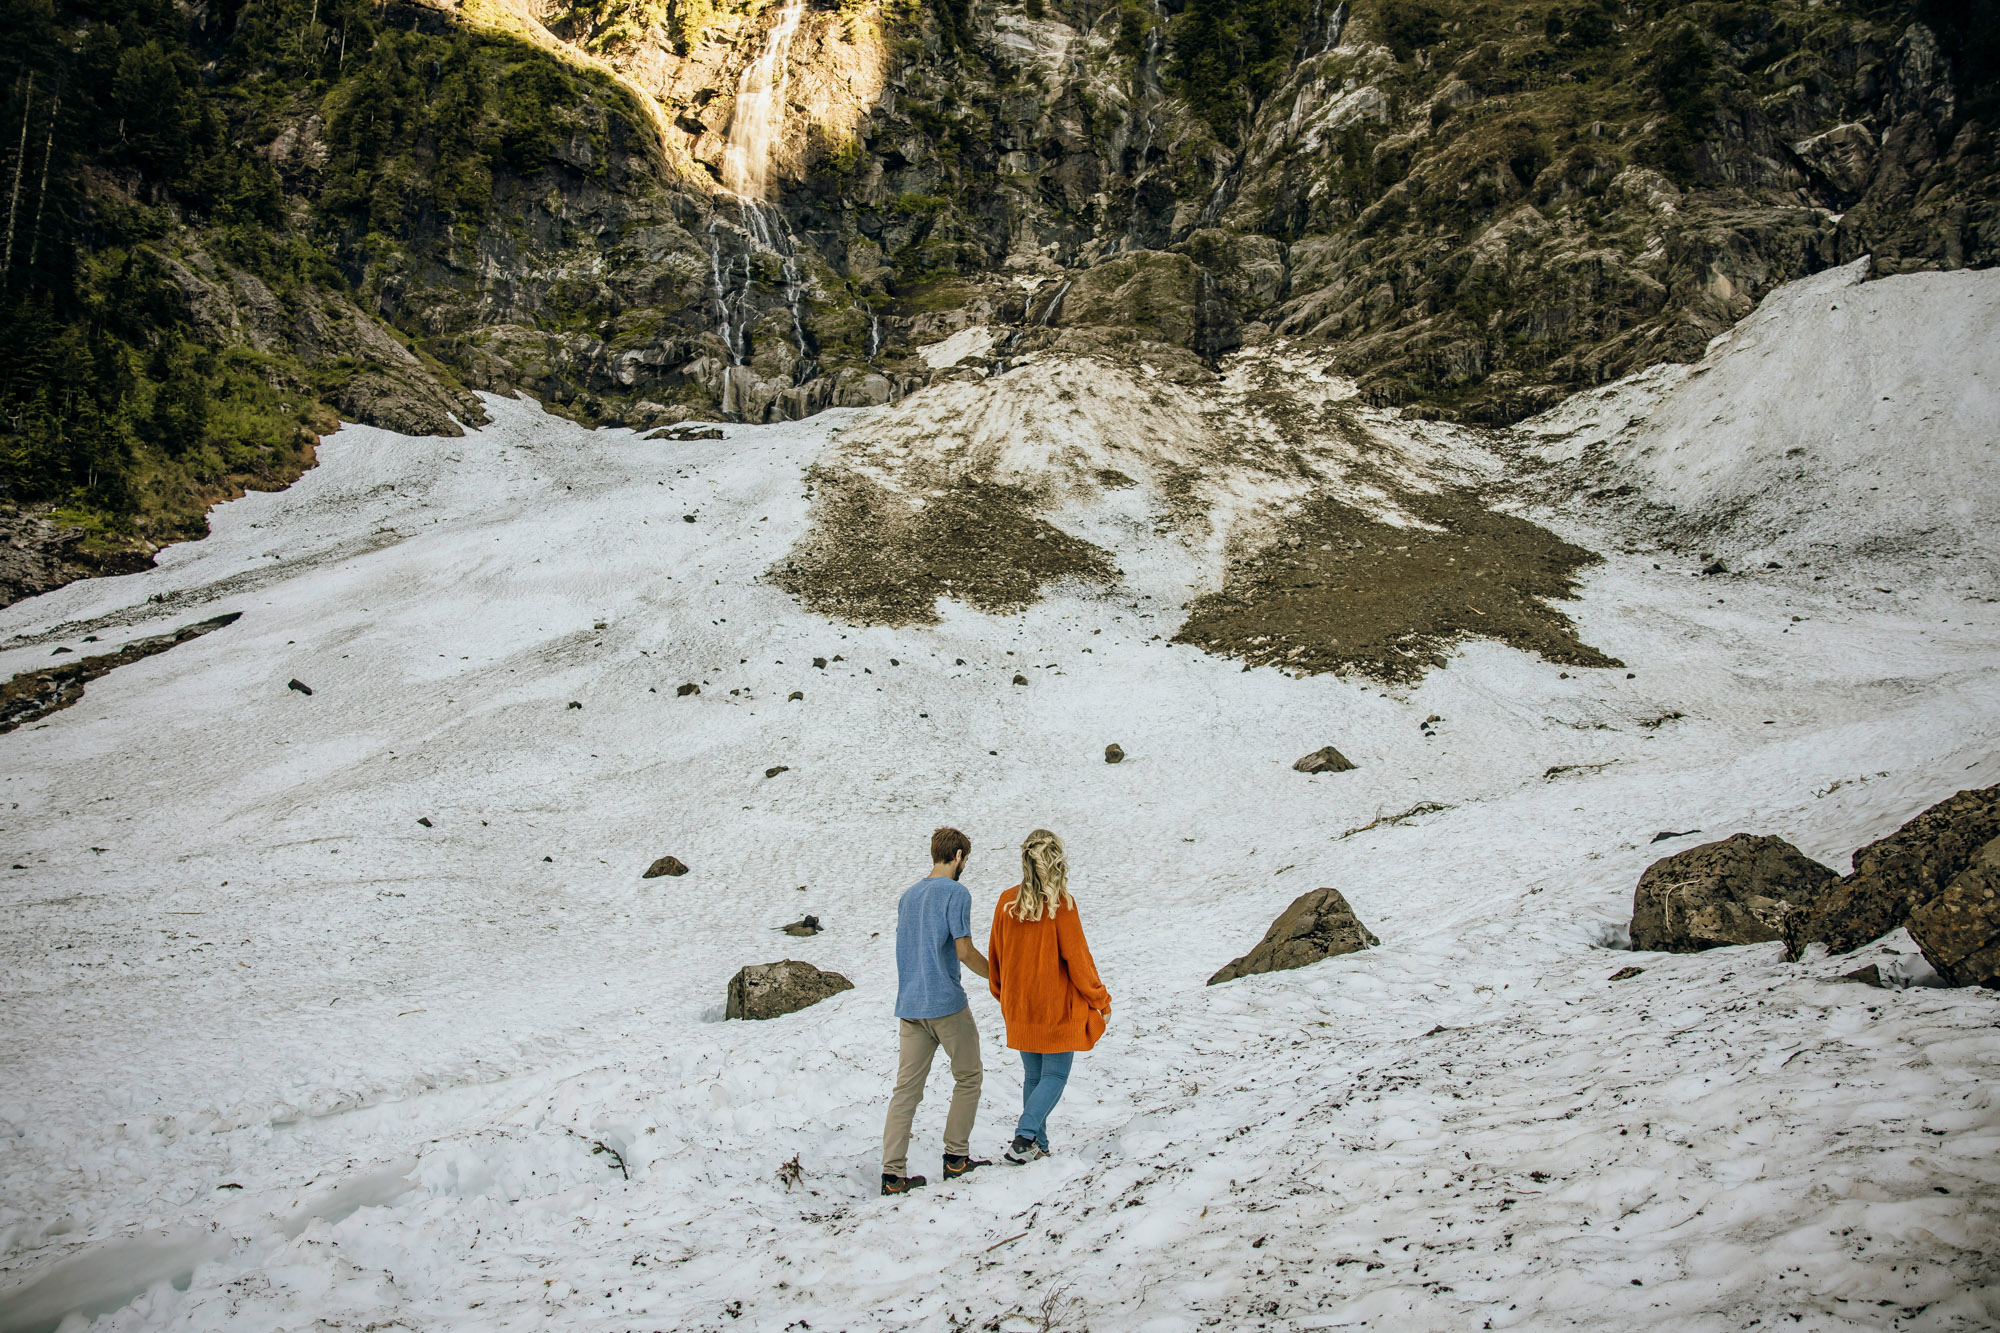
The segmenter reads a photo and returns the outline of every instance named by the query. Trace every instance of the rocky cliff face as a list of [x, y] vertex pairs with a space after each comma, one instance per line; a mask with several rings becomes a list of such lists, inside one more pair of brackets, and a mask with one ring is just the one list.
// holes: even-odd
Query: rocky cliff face
[[[989, 358], [1065, 335], [1166, 342], [1210, 356], [1275, 332], [1318, 340], [1372, 401], [1474, 420], [1510, 420], [1651, 361], [1690, 358], [1777, 283], [1872, 252], [1878, 273], [1990, 263], [1999, 244], [1990, 129], [1972, 116], [1937, 34], [1906, 13], [1812, 5], [1474, 5], [1445, 13], [1412, 3], [1296, 8], [1282, 79], [1231, 122], [1175, 75], [1176, 43], [1199, 15], [1133, 3], [756, 5], [717, 9], [690, 35], [675, 4], [540, 6], [516, 0], [505, 20], [605, 63], [658, 112], [661, 172], [638, 189], [546, 189], [454, 263], [434, 255], [398, 286], [396, 310], [480, 387], [524, 386], [592, 418], [648, 422], [717, 411], [758, 420], [887, 397], [942, 373], [916, 354], [975, 324], [999, 331]], [[742, 78], [789, 21], [777, 115], [767, 147], [769, 207], [747, 209], [723, 188]]]
[[[1313, 344], [1375, 404], [1472, 421], [1506, 422], [1658, 359], [1690, 359], [1777, 283], [1868, 253], [1878, 274], [1990, 264], [2000, 246], [1990, 87], [1979, 85], [1912, 10], [1839, 4], [1486, 0], [1445, 10], [1422, 1], [1216, 0], [399, 0], [386, 6], [265, 0], [194, 13], [186, 31], [229, 136], [277, 181], [263, 224], [300, 255], [282, 282], [236, 229], [172, 203], [151, 240], [197, 340], [248, 355], [301, 423], [321, 409], [406, 431], [451, 433], [480, 410], [467, 389], [528, 393], [583, 421], [653, 427], [695, 417], [773, 420], [891, 399], [938, 378], [979, 378], [1023, 350], [1164, 344], [1204, 359], [1279, 334]], [[97, 199], [157, 197], [141, 168], [92, 176]]]

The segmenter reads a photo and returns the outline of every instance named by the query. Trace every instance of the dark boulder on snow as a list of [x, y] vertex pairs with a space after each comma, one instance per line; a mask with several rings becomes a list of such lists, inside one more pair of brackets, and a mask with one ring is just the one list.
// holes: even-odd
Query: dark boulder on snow
[[1297, 760], [1292, 767], [1295, 771], [1311, 774], [1326, 772], [1343, 772], [1353, 770], [1356, 766], [1333, 746], [1328, 745]]
[[1122, 762], [1127, 756], [1119, 744], [1114, 743], [1106, 746], [1104, 753], [1104, 759], [1107, 764], [1116, 764]]
[[1911, 913], [1907, 928], [1933, 969], [1950, 985], [1980, 985], [2000, 990], [2000, 837], [1987, 842], [1936, 898]]
[[312, 688], [296, 678], [291, 678], [286, 685], [289, 690], [309, 696], [314, 693]]
[[689, 872], [689, 868], [675, 856], [667, 855], [659, 858], [649, 866], [641, 877], [648, 879], [662, 877], [677, 877], [685, 875]]
[[725, 1019], [765, 1020], [801, 1010], [854, 986], [838, 973], [823, 971], [806, 962], [787, 960], [742, 968], [729, 982]]
[[1298, 968], [1328, 958], [1379, 945], [1380, 941], [1361, 923], [1339, 890], [1324, 886], [1300, 896], [1274, 922], [1255, 948], [1221, 968], [1206, 984], [1213, 985], [1247, 975]]
[[1787, 916], [1783, 933], [1790, 959], [1797, 960], [1809, 943], [1823, 942], [1834, 955], [1850, 952], [1907, 924], [1912, 913], [1930, 904], [1971, 864], [1976, 854], [2000, 832], [2000, 786], [1962, 791], [1920, 813], [1892, 834], [1853, 853], [1853, 872], [1830, 887], [1811, 909]]
[[700, 694], [700, 685], [691, 681], [680, 686], [676, 691], [676, 697], [686, 697]]
[[1716, 947], [1780, 940], [1787, 915], [1812, 906], [1838, 877], [1835, 871], [1808, 858], [1782, 838], [1739, 833], [1725, 840], [1703, 844], [1656, 861], [1643, 873], [1635, 890], [1630, 933], [1632, 949], [1646, 951], [1693, 952]]
[[799, 921], [781, 927], [784, 933], [796, 937], [810, 937], [820, 932], [822, 927], [816, 915], [807, 915]]

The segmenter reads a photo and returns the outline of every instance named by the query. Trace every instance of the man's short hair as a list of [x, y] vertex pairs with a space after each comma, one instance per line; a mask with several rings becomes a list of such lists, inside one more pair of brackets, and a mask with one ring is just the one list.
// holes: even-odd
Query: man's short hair
[[956, 828], [942, 827], [935, 830], [931, 838], [931, 856], [934, 864], [946, 864], [962, 853], [969, 855], [970, 842], [967, 836]]

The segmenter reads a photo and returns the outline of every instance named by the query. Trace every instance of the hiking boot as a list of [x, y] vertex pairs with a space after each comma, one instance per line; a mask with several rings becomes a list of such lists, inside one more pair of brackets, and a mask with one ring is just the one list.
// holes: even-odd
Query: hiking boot
[[968, 1174], [975, 1169], [992, 1165], [990, 1160], [977, 1159], [948, 1153], [943, 1156], [943, 1174], [946, 1179], [961, 1177]]
[[1017, 1136], [1003, 1156], [1005, 1161], [1014, 1165], [1023, 1165], [1049, 1155], [1047, 1151], [1036, 1144], [1035, 1140], [1022, 1136]]
[[881, 1178], [881, 1194], [886, 1195], [898, 1195], [926, 1185], [928, 1180], [922, 1175], [898, 1176], [883, 1174]]

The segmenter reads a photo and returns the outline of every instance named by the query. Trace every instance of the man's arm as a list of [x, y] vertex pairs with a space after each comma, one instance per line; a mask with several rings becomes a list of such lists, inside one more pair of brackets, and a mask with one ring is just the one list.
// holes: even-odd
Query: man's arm
[[982, 978], [990, 978], [990, 970], [987, 960], [980, 952], [969, 936], [959, 937], [954, 941], [956, 953], [960, 962]]

